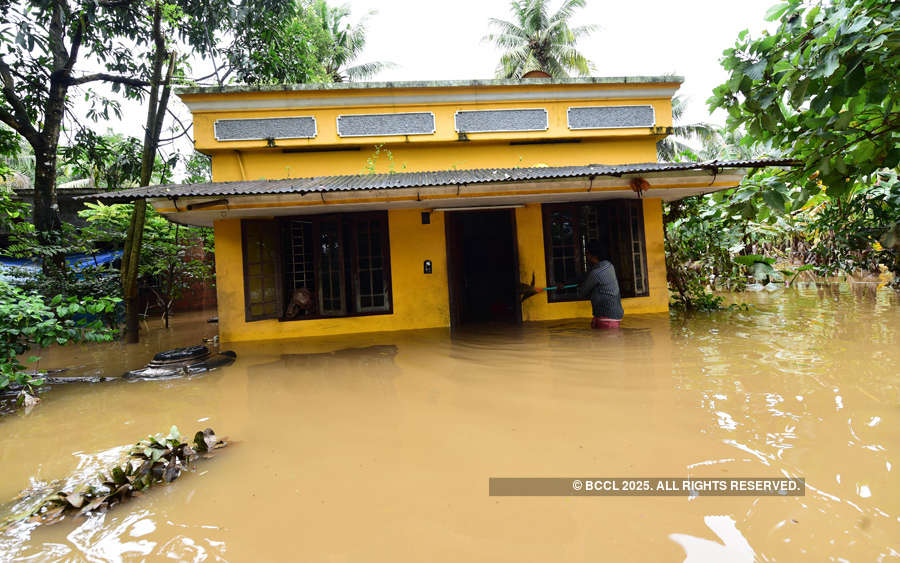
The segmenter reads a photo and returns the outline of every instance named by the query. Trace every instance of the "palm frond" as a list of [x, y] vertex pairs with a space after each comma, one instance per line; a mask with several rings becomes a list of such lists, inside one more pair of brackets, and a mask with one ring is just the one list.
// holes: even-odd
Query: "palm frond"
[[346, 68], [344, 71], [350, 81], [357, 81], [369, 79], [381, 71], [397, 67], [396, 63], [383, 61], [365, 63]]
[[584, 8], [586, 4], [585, 0], [565, 0], [557, 11], [550, 19], [550, 23], [561, 21], [567, 22], [574, 14], [577, 9]]
[[657, 142], [657, 146], [658, 160], [662, 162], [670, 162], [675, 160], [680, 155], [685, 152], [692, 151], [691, 147], [670, 136]]
[[502, 50], [501, 58], [498, 68], [498, 75], [515, 79], [529, 70], [539, 69], [557, 78], [567, 77], [569, 72], [587, 75], [596, 67], [576, 48], [577, 41], [598, 29], [593, 25], [586, 25], [570, 28], [568, 23], [576, 10], [584, 7], [587, 0], [565, 0], [555, 14], [549, 15], [549, 0], [513, 0], [510, 4], [511, 20], [492, 18], [488, 22], [493, 31], [483, 38]]

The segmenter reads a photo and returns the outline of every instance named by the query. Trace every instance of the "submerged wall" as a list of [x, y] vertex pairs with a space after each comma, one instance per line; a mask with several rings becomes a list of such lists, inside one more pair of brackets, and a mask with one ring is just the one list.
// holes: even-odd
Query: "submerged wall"
[[[219, 333], [222, 341], [234, 341], [271, 339], [351, 333], [402, 330], [449, 326], [448, 292], [443, 213], [433, 213], [430, 225], [421, 225], [421, 212], [417, 210], [389, 210], [388, 215], [391, 266], [393, 313], [351, 317], [282, 321], [273, 319], [249, 322], [245, 322], [243, 267], [240, 220], [236, 219], [215, 222], [215, 231], [218, 303], [219, 307]], [[433, 262], [433, 274], [423, 274], [423, 263], [426, 259]]]
[[[605, 79], [578, 79], [560, 82], [524, 81], [520, 83], [492, 82], [304, 87], [274, 91], [197, 90], [181, 93], [194, 115], [196, 148], [211, 155], [213, 180], [218, 182], [380, 172], [409, 172], [453, 169], [647, 163], [657, 161], [656, 145], [671, 125], [671, 97], [681, 80], [670, 76]], [[383, 209], [388, 207], [393, 313], [362, 316], [288, 321], [266, 320], [245, 322], [240, 219], [215, 220], [215, 230], [220, 336], [225, 341], [270, 339], [450, 326], [450, 316], [444, 212], [433, 212], [430, 225], [421, 224], [421, 209], [398, 209], [385, 198]], [[623, 300], [626, 314], [667, 311], [668, 296], [664, 264], [661, 200], [645, 199], [643, 205], [650, 296]], [[516, 209], [520, 280], [529, 282], [533, 271], [537, 284], [546, 285], [543, 226], [540, 203]], [[391, 114], [433, 115], [433, 131], [384, 136], [341, 134], [336, 127], [343, 118]], [[273, 118], [316, 121], [315, 130], [305, 138], [217, 136], [217, 120], [223, 128], [250, 121], [257, 125]], [[499, 115], [502, 110], [515, 110], [518, 117], [544, 112], [546, 122], [530, 127], [467, 128], [456, 121], [461, 113], [472, 117], [472, 109]], [[589, 302], [548, 303], [546, 294], [525, 301], [522, 316], [527, 321], [591, 316]], [[583, 127], [573, 114], [620, 106], [625, 111], [650, 111], [650, 122], [641, 124], [626, 120], [616, 125]], [[302, 194], [288, 201], [261, 203], [259, 207], [284, 206], [302, 210]], [[423, 261], [432, 260], [433, 274], [423, 273]]]
[[[393, 314], [288, 321], [268, 320], [245, 322], [243, 267], [240, 219], [216, 221], [215, 228], [219, 333], [223, 341], [263, 340], [353, 333], [448, 327], [450, 319], [444, 212], [432, 212], [430, 225], [421, 224], [421, 210], [389, 210], [388, 215], [390, 244]], [[660, 199], [645, 199], [643, 204], [650, 296], [622, 300], [626, 314], [667, 311], [668, 296], [663, 248], [662, 207]], [[519, 264], [522, 281], [530, 281], [533, 271], [538, 286], [546, 285], [546, 274], [541, 206], [535, 203], [516, 210]], [[523, 304], [523, 320], [530, 321], [591, 317], [591, 309], [588, 301], [548, 303], [546, 293], [531, 298]], [[432, 260], [433, 274], [425, 274], [422, 267], [425, 260]]]
[[[662, 199], [643, 199], [643, 213], [649, 287], [649, 296], [622, 299], [625, 315], [668, 311], [668, 291], [666, 281], [662, 216]], [[518, 231], [518, 251], [522, 281], [530, 282], [533, 271], [537, 288], [548, 286], [547, 281], [541, 206], [535, 203], [516, 210], [516, 219]], [[529, 298], [523, 304], [522, 315], [523, 321], [539, 321], [582, 317], [588, 319], [592, 316], [591, 303], [587, 301], [548, 302], [546, 293]]]

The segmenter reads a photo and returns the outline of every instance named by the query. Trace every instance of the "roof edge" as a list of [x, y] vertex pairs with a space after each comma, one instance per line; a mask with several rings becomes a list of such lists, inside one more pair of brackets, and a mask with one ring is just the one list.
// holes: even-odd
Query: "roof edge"
[[677, 75], [657, 75], [649, 76], [578, 77], [561, 79], [547, 78], [519, 79], [482, 79], [460, 80], [409, 81], [359, 82], [321, 83], [259, 85], [203, 86], [195, 87], [180, 87], [175, 89], [176, 94], [180, 96], [211, 94], [263, 93], [306, 91], [305, 92], [421, 88], [501, 87], [505, 86], [542, 85], [548, 86], [622, 84], [683, 83], [685, 77]]
[[582, 177], [636, 175], [650, 175], [669, 172], [710, 171], [716, 174], [723, 169], [748, 169], [770, 167], [790, 167], [799, 165], [797, 160], [778, 158], [739, 160], [671, 163], [664, 162], [617, 165], [601, 165], [597, 164], [578, 166], [477, 169], [328, 176], [264, 180], [251, 180], [189, 184], [172, 184], [149, 186], [113, 192], [103, 192], [74, 198], [121, 201], [162, 198], [255, 195], [279, 193], [316, 193], [349, 190], [374, 190], [392, 188], [424, 187], [547, 180]]

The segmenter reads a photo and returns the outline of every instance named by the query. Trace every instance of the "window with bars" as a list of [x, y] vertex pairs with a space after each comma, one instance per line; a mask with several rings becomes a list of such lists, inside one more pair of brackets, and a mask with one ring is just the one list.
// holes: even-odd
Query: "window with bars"
[[[246, 316], [248, 321], [269, 318], [288, 320], [386, 313], [392, 312], [387, 212], [295, 217], [266, 221], [244, 221], [244, 256]], [[265, 278], [264, 287], [274, 284], [278, 291], [274, 301], [259, 301], [260, 293], [255, 290], [261, 284], [255, 280], [263, 270], [275, 274]], [[265, 243], [275, 249], [274, 253], [261, 254], [247, 243], [256, 245], [261, 237], [268, 237]], [[245, 233], [258, 231], [265, 224], [264, 234], [248, 238]], [[308, 301], [297, 306], [298, 290], [303, 290], [300, 296]]]
[[[589, 268], [585, 249], [589, 240], [600, 240], [609, 249], [610, 259], [616, 271], [622, 297], [644, 296], [649, 294], [647, 275], [642, 200], [612, 200], [588, 204], [543, 204], [543, 215], [548, 282], [549, 286], [562, 286], [576, 284], [583, 280]], [[577, 300], [577, 288], [547, 291], [549, 302]]]

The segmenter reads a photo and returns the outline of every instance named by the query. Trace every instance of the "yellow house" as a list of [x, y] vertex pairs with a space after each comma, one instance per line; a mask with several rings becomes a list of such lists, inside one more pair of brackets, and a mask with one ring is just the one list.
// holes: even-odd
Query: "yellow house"
[[193, 114], [196, 149], [212, 157], [212, 183], [151, 186], [95, 197], [144, 198], [173, 222], [214, 227], [220, 337], [224, 342], [451, 326], [482, 320], [517, 322], [590, 316], [590, 303], [578, 300], [572, 288], [551, 290], [521, 302], [521, 283], [562, 287], [575, 283], [585, 274], [584, 246], [589, 239], [604, 240], [612, 250], [626, 313], [665, 312], [668, 306], [662, 220], [662, 202], [736, 186], [749, 168], [773, 162], [657, 163], [655, 143], [671, 132], [671, 99], [682, 79], [669, 76], [601, 78], [322, 84], [269, 87], [191, 88], [178, 92]]

